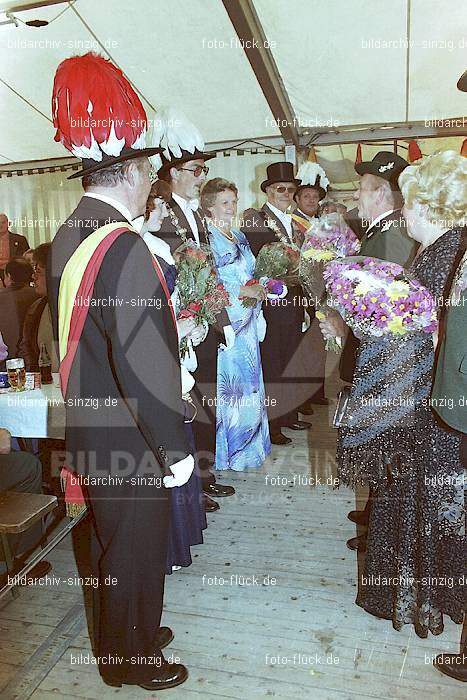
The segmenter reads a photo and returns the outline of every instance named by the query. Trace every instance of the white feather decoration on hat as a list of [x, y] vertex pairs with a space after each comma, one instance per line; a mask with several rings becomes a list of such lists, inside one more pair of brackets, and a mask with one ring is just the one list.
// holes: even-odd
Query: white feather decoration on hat
[[192, 153], [196, 150], [203, 151], [205, 145], [202, 135], [194, 124], [188, 120], [186, 116], [180, 111], [174, 108], [169, 107], [158, 112], [154, 120], [154, 124], [151, 139], [151, 146], [156, 147], [162, 147], [164, 156], [169, 160], [182, 157], [182, 150]]
[[329, 181], [323, 168], [318, 163], [310, 161], [306, 161], [300, 165], [296, 177], [301, 180], [301, 186], [308, 185], [315, 185], [318, 174], [320, 177], [319, 186], [325, 189], [329, 186]]

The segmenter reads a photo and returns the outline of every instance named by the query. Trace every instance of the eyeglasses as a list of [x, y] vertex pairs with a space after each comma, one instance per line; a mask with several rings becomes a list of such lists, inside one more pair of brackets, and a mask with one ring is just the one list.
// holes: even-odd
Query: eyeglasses
[[183, 170], [188, 171], [193, 173], [194, 177], [199, 177], [203, 172], [206, 176], [209, 172], [209, 167], [207, 166], [198, 166], [194, 169], [190, 168], [179, 168], [179, 170]]
[[282, 185], [274, 188], [276, 192], [280, 193], [284, 193], [286, 192], [294, 194], [296, 190], [296, 187], [294, 186], [287, 187]]

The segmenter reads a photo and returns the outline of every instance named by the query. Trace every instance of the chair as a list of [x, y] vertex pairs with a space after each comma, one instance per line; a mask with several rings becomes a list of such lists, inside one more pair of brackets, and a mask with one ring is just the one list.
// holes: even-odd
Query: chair
[[[24, 532], [58, 506], [57, 496], [22, 492], [6, 491], [0, 494], [0, 535], [4, 553], [7, 571], [7, 575], [12, 573], [14, 568], [13, 558], [7, 536]], [[11, 590], [14, 597], [20, 595], [14, 586]]]

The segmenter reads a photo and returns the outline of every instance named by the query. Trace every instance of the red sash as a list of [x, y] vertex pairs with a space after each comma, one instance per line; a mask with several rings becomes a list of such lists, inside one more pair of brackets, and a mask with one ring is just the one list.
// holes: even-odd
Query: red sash
[[[80, 254], [81, 243], [71, 258], [82, 265], [87, 262], [83, 275], [73, 299], [66, 298], [63, 302], [68, 308], [61, 308], [59, 294], [59, 330], [60, 328], [60, 312], [67, 313], [70, 317], [67, 340], [60, 338], [60, 345], [65, 347], [59, 370], [62, 394], [65, 398], [70, 373], [83, 330], [89, 309], [89, 302], [92, 296], [96, 279], [105, 256], [111, 245], [121, 234], [133, 230], [119, 223], [109, 229], [102, 240], [96, 241], [96, 245], [84, 252], [84, 259]], [[61, 472], [61, 480], [64, 485], [67, 514], [72, 516], [76, 515], [86, 507], [86, 499], [80, 484], [70, 468], [64, 466]], [[177, 330], [176, 318], [165, 278], [161, 269], [155, 258], [151, 256], [154, 269], [157, 275], [169, 305], [175, 329]], [[62, 275], [61, 285], [66, 282], [67, 264]], [[92, 234], [99, 240], [99, 233], [104, 229], [99, 229]], [[75, 305], [75, 299], [79, 299], [80, 303]], [[68, 269], [74, 269], [72, 263]], [[72, 311], [68, 305], [73, 304]]]

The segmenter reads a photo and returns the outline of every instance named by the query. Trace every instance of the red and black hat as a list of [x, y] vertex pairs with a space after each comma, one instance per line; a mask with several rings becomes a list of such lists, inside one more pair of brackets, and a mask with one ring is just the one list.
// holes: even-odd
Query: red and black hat
[[53, 123], [56, 130], [55, 141], [60, 142], [74, 155], [82, 160], [82, 168], [67, 179], [72, 179], [85, 176], [126, 160], [153, 155], [160, 152], [160, 148], [146, 148], [147, 117], [141, 101], [122, 71], [102, 56], [91, 52], [81, 56], [70, 57], [60, 64], [55, 74], [52, 97], [52, 109]]

